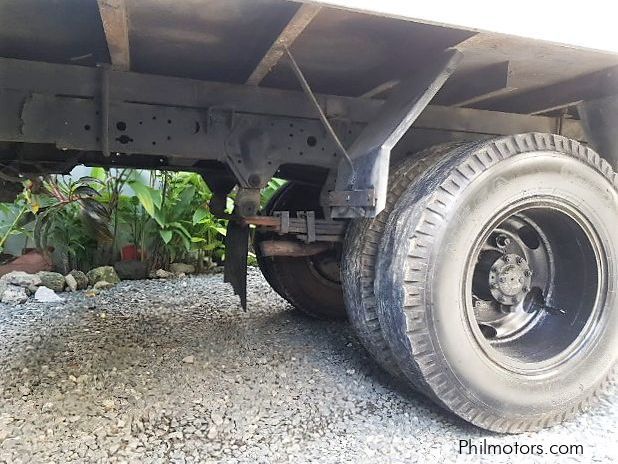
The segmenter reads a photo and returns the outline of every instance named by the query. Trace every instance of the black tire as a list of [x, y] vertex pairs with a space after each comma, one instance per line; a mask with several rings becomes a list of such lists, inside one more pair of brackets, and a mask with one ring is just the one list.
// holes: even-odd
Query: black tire
[[618, 277], [618, 179], [608, 163], [587, 147], [563, 137], [544, 134], [524, 134], [468, 144], [455, 149], [413, 180], [390, 213], [378, 251], [374, 286], [379, 324], [399, 369], [411, 385], [463, 419], [490, 431], [516, 433], [540, 429], [563, 421], [589, 406], [612, 383], [618, 354], [618, 304], [616, 288]]
[[[254, 247], [258, 263], [265, 278], [273, 289], [293, 306], [305, 314], [315, 318], [339, 320], [346, 317], [340, 278], [339, 264], [341, 251], [337, 249], [312, 257], [265, 257], [261, 255], [259, 243], [264, 240], [280, 238], [276, 233], [256, 233], [254, 239]], [[312, 185], [296, 183], [287, 183], [274, 195], [264, 209], [264, 213], [269, 215], [276, 211], [289, 211], [293, 213], [299, 211], [316, 211], [316, 219], [321, 217], [321, 207], [319, 203], [320, 188]]]
[[365, 218], [352, 221], [347, 231], [344, 247], [342, 265], [342, 273], [344, 296], [348, 317], [361, 343], [378, 364], [394, 377], [401, 377], [401, 372], [384, 336], [379, 322], [374, 291], [375, 271], [375, 264], [386, 223], [397, 201], [411, 183], [427, 169], [462, 143], [450, 143], [432, 147], [404, 159], [393, 168], [389, 178], [386, 205], [383, 211], [375, 218]]

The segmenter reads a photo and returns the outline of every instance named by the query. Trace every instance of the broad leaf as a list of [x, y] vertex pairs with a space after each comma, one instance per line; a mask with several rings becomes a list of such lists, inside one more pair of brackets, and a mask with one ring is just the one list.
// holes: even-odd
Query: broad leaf
[[143, 207], [146, 211], [151, 217], [155, 217], [155, 204], [151, 192], [150, 188], [137, 181], [133, 181], [128, 184], [133, 190]]
[[193, 216], [192, 221], [193, 225], [200, 223], [204, 220], [209, 217], [209, 211], [204, 208], [199, 207], [195, 212]]
[[166, 245], [170, 242], [173, 236], [173, 232], [170, 230], [160, 230], [159, 233], [161, 237]]

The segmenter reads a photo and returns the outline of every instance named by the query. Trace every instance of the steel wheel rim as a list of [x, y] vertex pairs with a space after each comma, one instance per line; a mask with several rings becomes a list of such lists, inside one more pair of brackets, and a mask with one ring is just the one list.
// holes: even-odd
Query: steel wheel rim
[[[599, 321], [602, 316], [607, 285], [607, 265], [600, 240], [590, 221], [569, 202], [555, 198], [536, 198], [521, 201], [506, 208], [489, 221], [477, 239], [469, 255], [463, 280], [463, 295], [468, 326], [478, 347], [490, 361], [501, 368], [524, 375], [536, 375], [555, 368], [575, 357], [599, 331]], [[513, 236], [513, 224], [528, 225], [538, 242], [535, 252], [522, 256], [525, 261], [520, 270], [509, 272], [502, 262], [497, 263], [493, 276], [522, 277], [527, 264], [532, 270], [530, 288], [522, 301], [504, 311], [503, 304], [497, 301], [500, 313], [504, 313], [504, 319], [488, 325], [494, 329], [504, 327], [503, 332], [483, 329], [488, 319], [479, 318], [479, 308], [474, 306], [477, 300], [475, 281], [479, 281], [478, 272], [479, 260], [488, 241], [493, 239], [496, 231], [510, 230], [509, 236]], [[575, 270], [584, 274], [579, 283], [564, 270], [567, 262], [575, 263]], [[504, 250], [517, 257], [521, 244], [517, 243]], [[506, 298], [520, 287], [506, 285]], [[539, 301], [537, 288], [541, 293], [544, 309], [533, 305]], [[488, 272], [488, 288], [493, 283]], [[495, 301], [496, 292], [489, 290], [490, 294]], [[545, 278], [545, 286], [538, 283]], [[554, 315], [554, 310], [565, 311]], [[539, 257], [546, 255], [544, 263]], [[498, 287], [497, 294], [503, 289]], [[519, 242], [525, 242], [520, 236]]]

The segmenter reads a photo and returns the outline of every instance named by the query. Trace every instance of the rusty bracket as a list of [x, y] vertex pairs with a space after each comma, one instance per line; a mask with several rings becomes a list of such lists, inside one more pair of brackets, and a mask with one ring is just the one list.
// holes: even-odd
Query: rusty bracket
[[341, 221], [322, 219], [315, 219], [315, 211], [301, 212], [297, 212], [298, 217], [290, 217], [289, 211], [276, 212], [274, 216], [254, 216], [241, 219], [241, 223], [248, 225], [253, 225], [257, 228], [262, 230], [274, 232], [280, 235], [292, 235], [301, 240], [307, 243], [320, 242], [338, 242], [343, 240], [347, 226], [347, 221]]

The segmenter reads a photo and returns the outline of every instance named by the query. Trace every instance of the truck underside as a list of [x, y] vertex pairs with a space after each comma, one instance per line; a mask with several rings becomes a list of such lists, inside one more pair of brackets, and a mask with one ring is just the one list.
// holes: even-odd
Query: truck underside
[[[616, 244], [608, 244], [618, 228], [616, 209], [618, 152], [618, 55], [488, 33], [482, 33], [287, 1], [64, 0], [58, 3], [24, 0], [0, 3], [0, 200], [8, 199], [21, 179], [51, 173], [68, 173], [76, 164], [200, 172], [214, 193], [210, 209], [229, 219], [225, 274], [245, 304], [245, 269], [250, 226], [257, 227], [255, 245], [261, 267], [271, 286], [301, 310], [324, 318], [348, 315], [365, 345], [383, 367], [467, 420], [495, 431], [532, 430], [561, 420], [605, 387], [615, 364], [616, 298]], [[574, 348], [593, 321], [609, 330], [595, 333], [605, 357], [582, 395], [566, 392], [562, 406], [550, 408], [552, 390], [546, 380], [526, 391], [549, 391], [542, 399], [526, 402], [511, 391], [518, 382], [501, 386], [504, 396], [468, 385], [459, 392], [451, 379], [468, 378], [474, 364], [472, 353], [458, 372], [450, 355], [432, 350], [446, 341], [414, 330], [433, 317], [448, 318], [423, 300], [427, 282], [440, 282], [441, 260], [418, 262], [433, 245], [440, 221], [459, 226], [439, 233], [457, 236], [483, 199], [507, 194], [501, 201], [510, 205], [518, 195], [531, 202], [506, 208], [485, 232], [470, 233], [481, 242], [467, 245], [465, 262], [471, 261], [469, 294], [452, 301], [473, 306], [475, 336], [492, 346], [498, 364], [516, 376], [536, 375], [553, 366], [555, 381], [574, 378], [575, 368], [560, 374], [556, 358], [575, 358]], [[263, 211], [259, 210], [259, 192], [274, 176], [290, 181]], [[537, 190], [545, 181], [536, 174], [545, 170], [549, 185], [558, 179], [556, 172], [582, 185], [560, 194]], [[474, 200], [459, 192], [485, 171], [496, 176]], [[462, 237], [441, 243], [440, 253], [457, 258]], [[570, 341], [564, 347], [541, 348], [543, 332]], [[237, 188], [234, 214], [224, 213], [225, 197]], [[584, 268], [583, 288], [564, 272]], [[597, 206], [591, 210], [566, 199], [579, 197]], [[524, 160], [517, 170], [507, 168], [511, 158]], [[511, 186], [528, 170], [518, 193]], [[537, 357], [521, 346], [536, 346]], [[478, 405], [465, 390], [480, 398]], [[597, 224], [585, 222], [593, 214]]]

